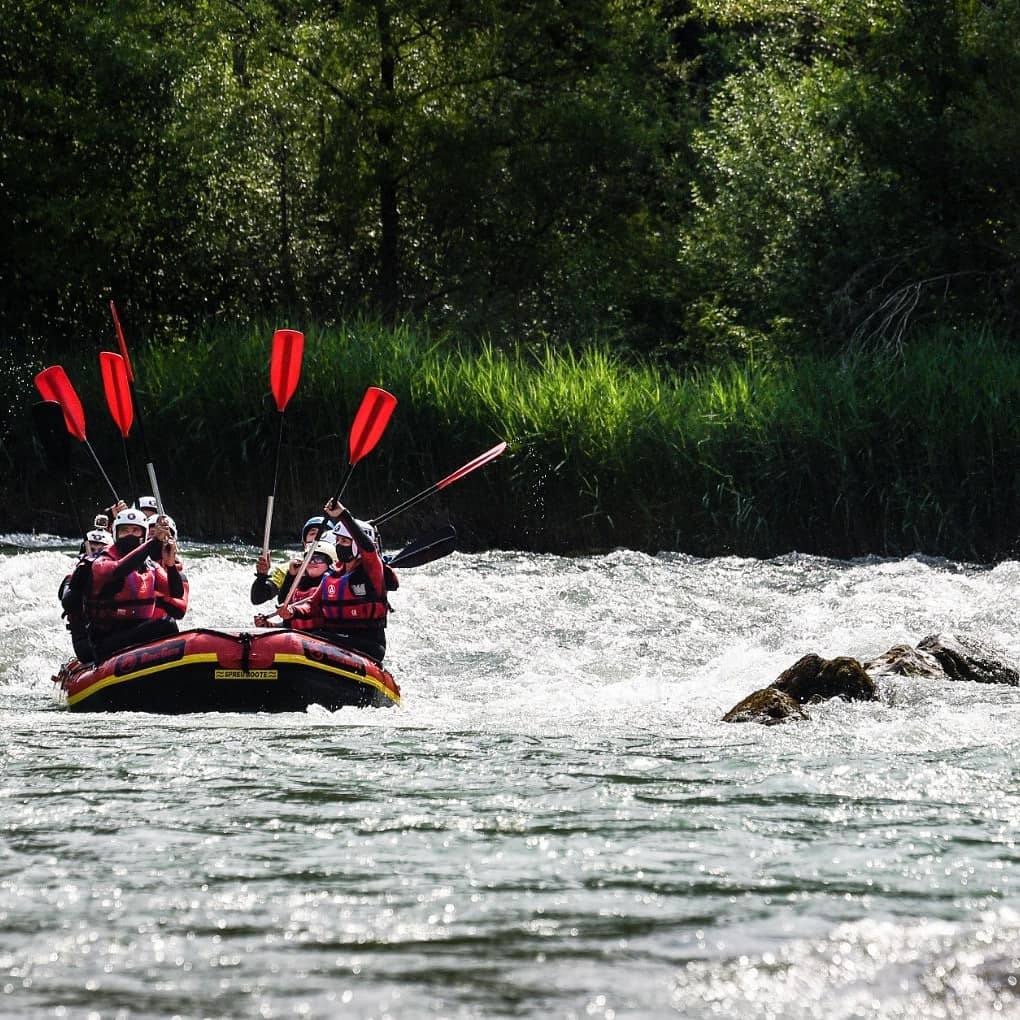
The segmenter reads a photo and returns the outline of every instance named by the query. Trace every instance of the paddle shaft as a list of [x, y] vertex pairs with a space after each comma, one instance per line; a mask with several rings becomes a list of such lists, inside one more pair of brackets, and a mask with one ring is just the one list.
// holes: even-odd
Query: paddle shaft
[[284, 419], [284, 412], [280, 411], [279, 419], [278, 440], [276, 448], [273, 486], [272, 493], [267, 499], [267, 505], [262, 552], [263, 557], [268, 557], [270, 536], [275, 500], [278, 487], [278, 479], [283, 435]]
[[373, 525], [381, 524], [469, 474], [502, 454], [507, 444], [503, 442], [480, 455], [431, 486], [381, 515], [372, 520]]
[[97, 467], [110, 490], [116, 504], [120, 499], [113, 484], [104, 469], [90, 442], [85, 438], [84, 443], [92, 457]]

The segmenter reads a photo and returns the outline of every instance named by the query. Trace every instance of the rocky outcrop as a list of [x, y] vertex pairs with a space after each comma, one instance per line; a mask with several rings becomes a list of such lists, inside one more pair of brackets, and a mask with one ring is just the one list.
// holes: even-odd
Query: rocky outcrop
[[727, 712], [722, 721], [729, 722], [756, 722], [766, 725], [773, 725], [794, 719], [808, 719], [809, 717], [800, 707], [797, 701], [790, 695], [771, 687], [752, 693]]
[[825, 701], [835, 697], [850, 701], [874, 700], [876, 686], [858, 661], [845, 656], [826, 661], [814, 653], [803, 657], [785, 671], [767, 688], [754, 692], [731, 709], [722, 719], [728, 722], [756, 722], [767, 725], [793, 720], [810, 718], [799, 706]]
[[918, 650], [930, 654], [939, 662], [950, 680], [1016, 686], [1020, 685], [1020, 674], [1002, 661], [1002, 653], [973, 638], [955, 635], [932, 635], [918, 643]]
[[734, 706], [722, 719], [728, 722], [756, 722], [767, 725], [810, 717], [799, 706], [839, 698], [849, 701], [870, 701], [877, 697], [876, 679], [884, 677], [911, 678], [928, 681], [962, 681], [1020, 686], [1020, 674], [1004, 662], [1002, 653], [973, 638], [953, 635], [931, 635], [916, 646], [897, 645], [862, 666], [855, 658], [843, 657], [826, 660], [815, 654], [805, 655], [786, 670], [768, 687], [753, 693]]
[[839, 657], [826, 661], [813, 653], [803, 657], [779, 676], [769, 687], [790, 695], [799, 704], [810, 704], [838, 697], [848, 701], [863, 701], [874, 700], [876, 693], [874, 682], [857, 660], [849, 657]]

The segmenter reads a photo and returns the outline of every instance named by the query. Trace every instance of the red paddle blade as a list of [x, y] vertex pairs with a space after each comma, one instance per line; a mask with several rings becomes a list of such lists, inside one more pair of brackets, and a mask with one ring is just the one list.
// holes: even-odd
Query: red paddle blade
[[35, 384], [43, 400], [55, 401], [60, 405], [68, 432], [83, 443], [86, 439], [85, 418], [81, 402], [62, 366], [51, 366], [39, 372], [35, 377]]
[[304, 333], [289, 329], [280, 329], [275, 331], [273, 338], [270, 373], [272, 391], [278, 411], [282, 413], [295, 391], [300, 375], [304, 341]]
[[441, 489], [449, 485], [501, 455], [507, 447], [507, 442], [502, 442], [452, 473], [437, 483], [437, 488]]
[[351, 428], [349, 439], [349, 464], [352, 466], [373, 449], [381, 437], [397, 403], [397, 399], [386, 391], [376, 387], [369, 387], [366, 391]]
[[122, 356], [116, 353], [103, 351], [99, 354], [102, 380], [106, 401], [112, 417], [123, 437], [127, 438], [133, 423], [134, 408], [131, 396], [126, 364]]
[[116, 333], [118, 345], [125, 364], [128, 380], [133, 382], [134, 378], [133, 371], [124, 335], [114, 301], [110, 299], [110, 306]]

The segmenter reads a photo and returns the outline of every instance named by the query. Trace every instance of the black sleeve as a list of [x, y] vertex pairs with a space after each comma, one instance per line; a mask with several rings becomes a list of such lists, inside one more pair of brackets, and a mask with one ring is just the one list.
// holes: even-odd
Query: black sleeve
[[83, 610], [83, 600], [90, 585], [91, 571], [91, 562], [87, 559], [79, 562], [75, 568], [63, 589], [61, 597], [61, 603], [65, 612], [69, 616], [80, 615]]
[[168, 593], [171, 598], [181, 598], [184, 594], [184, 579], [182, 573], [174, 566], [165, 568], [168, 580]]
[[154, 537], [143, 543], [137, 548], [119, 561], [113, 573], [114, 577], [122, 581], [131, 573], [141, 567], [148, 557], [158, 562], [162, 556], [162, 544], [159, 539]]
[[267, 575], [257, 574], [252, 584], [250, 594], [252, 605], [258, 605], [270, 600], [277, 595], [278, 590], [275, 584], [271, 581]]

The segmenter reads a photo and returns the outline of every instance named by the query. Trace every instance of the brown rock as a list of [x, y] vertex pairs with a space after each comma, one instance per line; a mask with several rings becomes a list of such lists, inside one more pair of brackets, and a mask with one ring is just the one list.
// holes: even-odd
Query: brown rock
[[866, 701], [875, 700], [876, 690], [874, 682], [857, 660], [849, 657], [839, 657], [826, 661], [814, 653], [803, 657], [781, 675], [770, 687], [789, 695], [800, 704], [828, 700], [836, 696], [848, 701]]
[[725, 714], [722, 721], [739, 723], [748, 722], [755, 722], [765, 725], [773, 725], [792, 720], [810, 718], [799, 706], [795, 699], [780, 690], [771, 687], [754, 692], [745, 698]]
[[934, 680], [948, 680], [949, 676], [937, 658], [928, 652], [905, 645], [896, 645], [876, 658], [864, 664], [865, 671], [873, 678], [884, 676], [910, 677]]
[[1020, 686], [1020, 674], [1002, 661], [1002, 653], [973, 638], [949, 634], [928, 636], [918, 644], [918, 649], [931, 655], [939, 662], [950, 680]]

